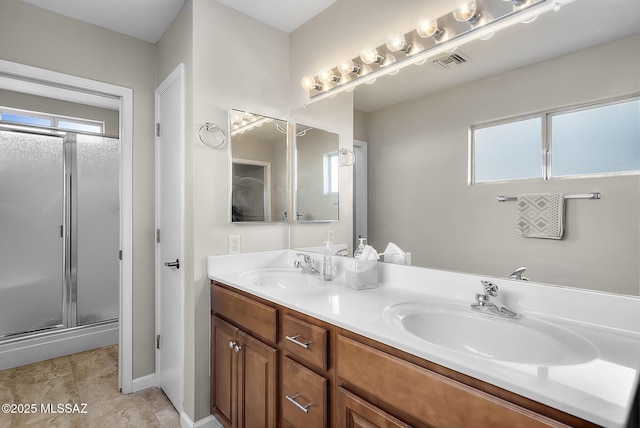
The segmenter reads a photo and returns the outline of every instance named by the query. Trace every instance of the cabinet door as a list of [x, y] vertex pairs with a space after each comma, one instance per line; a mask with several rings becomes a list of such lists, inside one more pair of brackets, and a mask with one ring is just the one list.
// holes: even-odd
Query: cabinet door
[[277, 378], [276, 366], [277, 362], [277, 350], [239, 331], [241, 348], [239, 355], [238, 378], [239, 385], [238, 398], [238, 428], [252, 428], [256, 427], [275, 428], [277, 424], [276, 386]]
[[212, 321], [211, 332], [212, 336], [211, 343], [212, 351], [211, 362], [212, 383], [211, 394], [211, 412], [216, 415], [227, 428], [236, 427], [237, 413], [237, 394], [238, 390], [237, 379], [237, 359], [234, 347], [238, 341], [238, 329], [216, 317], [212, 317]]
[[340, 387], [338, 389], [338, 427], [343, 428], [409, 428], [410, 426], [402, 422], [378, 408]]

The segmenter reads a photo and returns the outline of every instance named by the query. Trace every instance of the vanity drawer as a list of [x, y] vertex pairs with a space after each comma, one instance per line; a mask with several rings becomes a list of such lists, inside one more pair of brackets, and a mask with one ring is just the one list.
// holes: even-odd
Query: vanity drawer
[[567, 427], [565, 425], [428, 370], [356, 341], [342, 336], [338, 336], [336, 364], [339, 385], [348, 384], [431, 427], [464, 428], [478, 426], [485, 426], [495, 428], [505, 428], [524, 427], [528, 428], [545, 427]]
[[327, 426], [327, 380], [301, 365], [284, 356], [282, 366], [282, 405], [283, 419], [294, 427], [323, 428]]
[[327, 362], [327, 350], [328, 334], [327, 329], [306, 322], [287, 314], [283, 317], [282, 326], [282, 331], [283, 345], [285, 350], [301, 358], [315, 366], [326, 370], [328, 365]]
[[271, 307], [255, 301], [213, 283], [211, 293], [211, 305], [213, 313], [221, 316], [244, 328], [245, 329], [271, 343], [277, 343], [277, 309]]

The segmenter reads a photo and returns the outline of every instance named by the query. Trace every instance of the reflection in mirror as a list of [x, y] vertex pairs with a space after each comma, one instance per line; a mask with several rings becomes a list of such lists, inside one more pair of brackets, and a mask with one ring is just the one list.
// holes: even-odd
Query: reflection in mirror
[[296, 221], [335, 221], [339, 219], [339, 138], [338, 134], [301, 124], [296, 124], [295, 147], [296, 170], [295, 195]]
[[[412, 254], [413, 265], [508, 278], [520, 266], [528, 267], [525, 275], [530, 281], [633, 295], [640, 295], [640, 176], [638, 171], [570, 177], [541, 177], [538, 169], [532, 178], [469, 184], [470, 157], [469, 132], [474, 125], [572, 108], [579, 109], [615, 100], [630, 99], [639, 95], [640, 2], [636, 0], [610, 0], [604, 9], [601, 1], [585, 0], [569, 3], [559, 11], [539, 16], [535, 21], [497, 32], [491, 40], [473, 42], [455, 51], [462, 60], [445, 64], [433, 61], [404, 69], [396, 76], [383, 76], [372, 85], [361, 85], [354, 91], [354, 138], [367, 141], [370, 172], [368, 180], [368, 242], [381, 251], [391, 241]], [[517, 235], [517, 204], [513, 202], [498, 203], [496, 197], [538, 192], [573, 194], [601, 192], [602, 200], [569, 199], [565, 203], [564, 236], [559, 240], [527, 238]], [[610, 134], [597, 144], [609, 156], [615, 156]], [[584, 138], [573, 137], [571, 147], [589, 151]], [[513, 156], [505, 160], [520, 172], [525, 160]], [[640, 141], [635, 137], [633, 152], [640, 153]], [[640, 116], [636, 112], [634, 129], [640, 129]], [[539, 157], [543, 149], [543, 140], [534, 154]], [[487, 177], [493, 177], [497, 171], [487, 171]], [[617, 58], [625, 58], [625, 64], [620, 64]], [[571, 169], [578, 165], [569, 159]]]
[[284, 222], [287, 202], [286, 166], [287, 142], [287, 122], [238, 110], [230, 109], [231, 177], [230, 213], [232, 222]]

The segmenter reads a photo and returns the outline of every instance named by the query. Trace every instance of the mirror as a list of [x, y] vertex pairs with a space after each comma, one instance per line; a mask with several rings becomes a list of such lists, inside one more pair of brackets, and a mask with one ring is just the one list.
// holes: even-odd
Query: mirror
[[335, 221], [339, 219], [339, 134], [297, 123], [295, 127], [295, 203], [296, 221], [302, 222]]
[[229, 113], [230, 117], [230, 137], [231, 157], [230, 216], [231, 222], [285, 222], [287, 207], [287, 121], [259, 115], [244, 111], [231, 109]]
[[[506, 278], [520, 266], [528, 267], [525, 274], [531, 281], [631, 295], [640, 295], [640, 176], [633, 174], [542, 180], [527, 180], [469, 185], [469, 127], [475, 124], [640, 94], [639, 22], [640, 4], [637, 0], [613, 0], [609, 1], [581, 0], [565, 5], [559, 12], [550, 12], [525, 25], [519, 25], [497, 32], [491, 40], [473, 42], [442, 58], [433, 59], [426, 64], [402, 69], [398, 75], [381, 77], [372, 85], [361, 85], [354, 91], [354, 139], [368, 141], [368, 242], [382, 252], [390, 240], [412, 255], [413, 265]], [[514, 196], [533, 192], [558, 192], [569, 194], [601, 192], [602, 200], [566, 200], [565, 234], [562, 240], [524, 238], [516, 234], [516, 206], [514, 202], [498, 203], [498, 195]]]

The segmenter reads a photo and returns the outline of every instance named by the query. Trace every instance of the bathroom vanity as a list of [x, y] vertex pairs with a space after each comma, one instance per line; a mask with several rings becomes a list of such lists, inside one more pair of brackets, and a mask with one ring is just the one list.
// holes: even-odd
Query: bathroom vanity
[[292, 269], [296, 251], [283, 250], [208, 258], [208, 269], [211, 285], [211, 411], [225, 426], [306, 427], [563, 427], [637, 427], [637, 393], [640, 362], [640, 300], [632, 298], [599, 294], [597, 307], [606, 307], [606, 314], [593, 312], [596, 293], [495, 280], [506, 303], [520, 314], [518, 319], [504, 319], [470, 310], [476, 292], [481, 292], [480, 277], [418, 268], [380, 264], [379, 271], [380, 286], [376, 289], [358, 291], [346, 288], [340, 280], [341, 266], [338, 258], [338, 280], [329, 283]]

